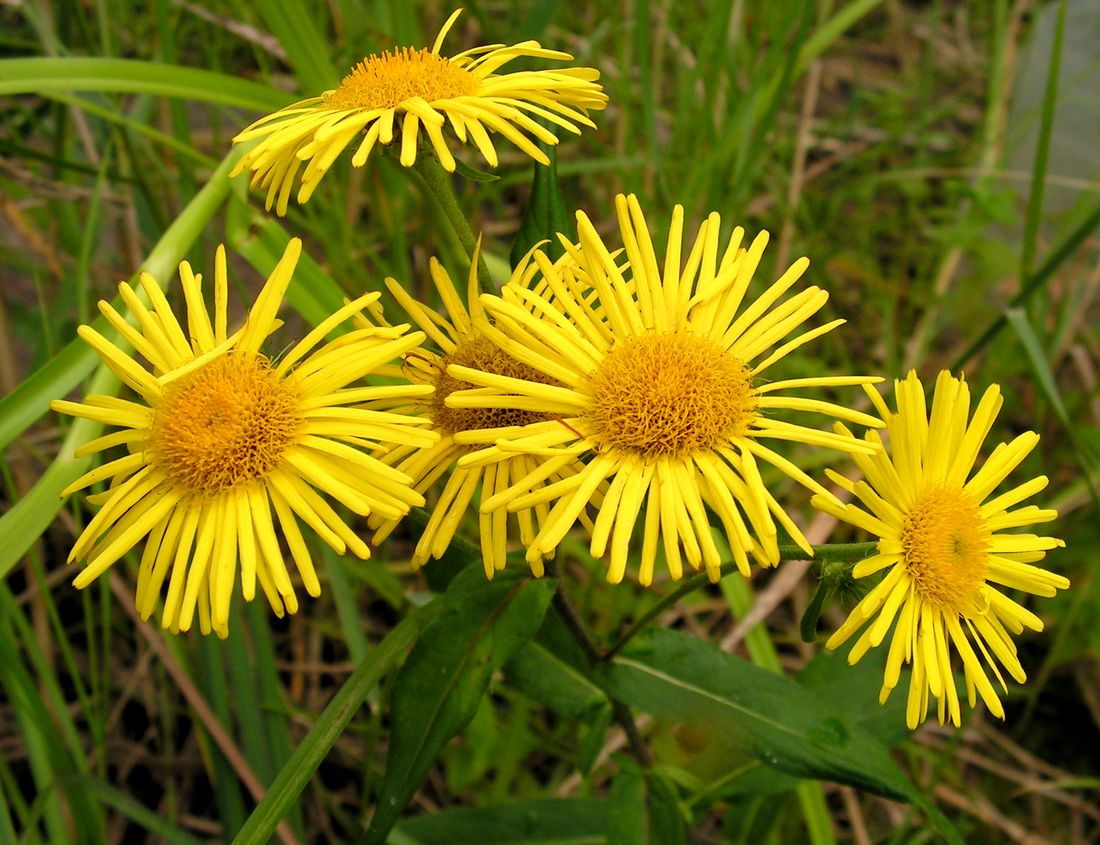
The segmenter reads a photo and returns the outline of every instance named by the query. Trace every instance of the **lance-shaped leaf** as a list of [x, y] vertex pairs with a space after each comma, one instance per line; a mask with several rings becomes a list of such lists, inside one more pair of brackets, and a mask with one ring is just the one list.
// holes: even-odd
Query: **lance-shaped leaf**
[[382, 844], [444, 745], [469, 723], [488, 687], [491, 675], [539, 630], [556, 584], [549, 580], [534, 580], [515, 571], [499, 572], [493, 581], [486, 581], [481, 570], [471, 567], [458, 574], [446, 592], [442, 613], [425, 630], [395, 680], [390, 702], [391, 737], [385, 771], [377, 799], [377, 807], [364, 841]]
[[618, 757], [621, 770], [614, 780], [610, 792], [609, 827], [607, 841], [608, 845], [682, 845], [685, 841], [685, 826], [676, 789], [668, 780], [655, 771], [645, 769], [627, 758]]
[[550, 257], [556, 258], [563, 254], [564, 250], [557, 238], [557, 233], [563, 233], [572, 238], [573, 225], [562, 198], [558, 183], [556, 164], [556, 147], [540, 144], [550, 160], [549, 166], [535, 166], [527, 206], [510, 251], [510, 262], [513, 268], [533, 246], [543, 241], [550, 241], [542, 247]]
[[670, 630], [652, 629], [639, 636], [604, 672], [610, 694], [631, 705], [661, 718], [686, 723], [708, 725], [776, 769], [799, 777], [823, 779], [849, 784], [885, 796], [914, 803], [927, 813], [930, 821], [946, 840], [961, 843], [957, 833], [922, 793], [909, 782], [884, 745], [857, 722], [842, 715], [790, 679], [766, 671], [694, 637]]

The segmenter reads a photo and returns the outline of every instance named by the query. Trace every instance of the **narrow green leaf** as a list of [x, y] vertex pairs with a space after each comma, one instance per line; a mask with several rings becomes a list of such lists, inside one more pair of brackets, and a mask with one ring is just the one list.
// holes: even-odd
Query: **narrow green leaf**
[[499, 175], [490, 171], [485, 171], [477, 169], [465, 163], [460, 159], [455, 159], [455, 172], [460, 176], [471, 181], [479, 183], [489, 183], [500, 179]]
[[[241, 829], [248, 815], [245, 805], [241, 782], [234, 767], [223, 752], [212, 740], [201, 724], [197, 728], [204, 757], [212, 768], [214, 795], [220, 822], [227, 840]], [[224, 650], [220, 641], [212, 637], [200, 637], [195, 644], [197, 652], [195, 663], [197, 680], [203, 696], [223, 728], [232, 733], [234, 729], [231, 717], [231, 698], [228, 685]]]
[[392, 729], [385, 771], [376, 803], [376, 809], [364, 842], [381, 845], [427, 773], [443, 746], [469, 723], [487, 690], [491, 675], [538, 631], [556, 585], [550, 579], [534, 580], [514, 570], [500, 573], [489, 583], [479, 569], [471, 566], [455, 578], [444, 597], [444, 611], [423, 633], [395, 680], [390, 702]]
[[[65, 785], [72, 779], [87, 771], [88, 764], [83, 754], [73, 755], [66, 746], [63, 737], [76, 733], [66, 711], [62, 717], [69, 725], [59, 728], [49, 710], [56, 707], [61, 697], [55, 686], [52, 696], [43, 697], [38, 688], [41, 675], [36, 682], [19, 654], [20, 646], [13, 634], [10, 619], [0, 626], [0, 664], [5, 668], [0, 674], [0, 685], [25, 749], [32, 774], [36, 793], [35, 803], [40, 811], [51, 842], [99, 843], [105, 840], [105, 821], [102, 809], [87, 793], [79, 789], [66, 789]], [[18, 612], [5, 584], [3, 594], [5, 615], [13, 618]], [[61, 796], [66, 799], [67, 808], [62, 807]]]
[[531, 188], [523, 218], [510, 250], [510, 261], [513, 268], [533, 246], [543, 241], [550, 241], [542, 249], [552, 258], [557, 258], [565, 252], [557, 237], [557, 232], [572, 237], [573, 225], [560, 193], [557, 176], [555, 147], [541, 145], [551, 160], [549, 166], [534, 164]]
[[282, 768], [262, 800], [257, 806], [233, 841], [233, 845], [267, 845], [280, 822], [288, 813], [318, 767], [373, 688], [442, 608], [442, 601], [436, 600], [414, 612], [395, 627], [370, 653], [338, 691], [289, 760]]
[[[1044, 346], [1023, 308], [1008, 308], [1004, 313], [1006, 319], [1012, 327], [1023, 346], [1034, 375], [1058, 419], [1065, 431], [1078, 464], [1086, 480], [1091, 479], [1094, 462], [1088, 448], [1079, 438], [1077, 425], [1071, 420], [1055, 378]], [[1089, 483], [1089, 489], [1095, 509], [1100, 513], [1100, 497], [1095, 484]]]
[[644, 770], [630, 759], [618, 758], [621, 770], [612, 783], [609, 799], [609, 826], [607, 840], [608, 845], [677, 845], [685, 842], [685, 825], [675, 787], [657, 772]]
[[920, 805], [939, 832], [952, 842], [962, 841], [947, 821], [907, 779], [883, 745], [857, 724], [834, 714], [795, 682], [722, 652], [708, 643], [672, 630], [652, 629], [639, 636], [604, 672], [611, 694], [628, 704], [667, 720], [710, 725], [772, 767], [796, 776], [833, 780]]
[[293, 98], [277, 89], [230, 75], [197, 68], [126, 59], [66, 57], [0, 59], [0, 95], [82, 91], [137, 93], [202, 101], [263, 112], [276, 110], [293, 102]]
[[[62, 505], [61, 492], [90, 466], [91, 457], [77, 459], [72, 457], [73, 450], [80, 444], [94, 438], [103, 429], [103, 425], [79, 418], [71, 425], [58, 457], [47, 469], [26, 495], [12, 506], [0, 519], [0, 580], [5, 577], [54, 520]], [[119, 381], [104, 368], [89, 385], [90, 392], [109, 394], [118, 390]]]
[[308, 96], [315, 96], [336, 86], [341, 76], [330, 60], [331, 46], [319, 33], [313, 21], [327, 8], [322, 4], [311, 3], [308, 7], [300, 0], [262, 0], [257, 6], [267, 26], [283, 47], [299, 81], [302, 91]]
[[[78, 419], [71, 424], [58, 456], [27, 495], [0, 518], [0, 578], [4, 577], [53, 520], [61, 506], [60, 492], [89, 467], [90, 458], [75, 459], [71, 456], [76, 447], [94, 437], [103, 428], [100, 424]], [[65, 396], [96, 368], [99, 359], [88, 345], [77, 338], [0, 402], [0, 451], [47, 412], [50, 400]], [[210, 180], [166, 231], [146, 259], [141, 268], [166, 285], [175, 275], [175, 267], [223, 203], [229, 191], [228, 172], [238, 157], [234, 152], [224, 160]], [[114, 394], [119, 381], [106, 367], [100, 366], [88, 388], [89, 393]], [[92, 325], [109, 339], [117, 339], [117, 334], [102, 317]], [[144, 292], [137, 292], [144, 301]]]
[[1006, 319], [1015, 332], [1021, 343], [1027, 356], [1033, 372], [1057, 417], [1072, 437], [1072, 424], [1053, 375], [1046, 352], [1041, 341], [1022, 308], [1007, 308], [1004, 313]]
[[[285, 301], [311, 325], [318, 325], [342, 306], [345, 298], [343, 291], [310, 255], [303, 251], [295, 270], [294, 277], [285, 294]], [[278, 221], [256, 215], [254, 226], [249, 229], [243, 228], [229, 235], [230, 247], [243, 257], [263, 276], [270, 274], [286, 249], [290, 236]]]
[[606, 800], [586, 798], [535, 800], [506, 805], [449, 810], [404, 821], [390, 834], [389, 845], [517, 845], [605, 845], [608, 825], [608, 805]]
[[819, 580], [799, 623], [800, 635], [803, 642], [812, 643], [816, 641], [818, 624], [825, 600], [829, 591], [827, 586], [823, 580]]
[[834, 15], [815, 30], [813, 34], [804, 41], [798, 55], [796, 75], [800, 75], [806, 70], [810, 63], [824, 52], [849, 29], [883, 2], [883, 0], [854, 0], [849, 3], [842, 4]]
[[[557, 616], [551, 614], [546, 617], [538, 638], [527, 644], [509, 661], [504, 670], [510, 685], [532, 700], [567, 718], [577, 728], [578, 738], [576, 766], [585, 775], [590, 771], [602, 749], [613, 715], [610, 701], [604, 691], [574, 663], [567, 659], [561, 650], [550, 645], [551, 636], [542, 639], [549, 629], [562, 625]], [[576, 658], [583, 662], [583, 655]]]
[[1066, 0], [1060, 0], [1049, 62], [1040, 123], [1025, 220], [1019, 275], [1022, 281], [1030, 276], [1035, 254], [1042, 209], [1053, 123], [1058, 97], [1058, 86], [1061, 63], [1067, 5]]
[[158, 842], [162, 842], [166, 845], [203, 845], [203, 841], [183, 831], [177, 829], [158, 813], [150, 809], [124, 792], [96, 778], [88, 776], [72, 780], [73, 786], [84, 791], [102, 805], [116, 810], [152, 835]]
[[[89, 346], [75, 337], [61, 352], [23, 382], [10, 394], [0, 401], [0, 451], [46, 412], [51, 400], [65, 396], [93, 371], [99, 359]], [[225, 201], [230, 186], [228, 174], [240, 154], [232, 152], [219, 166], [210, 179], [161, 237], [139, 269], [148, 272], [164, 285], [168, 285], [175, 276], [177, 266]], [[103, 317], [91, 325], [108, 338], [117, 336]], [[115, 306], [121, 308], [121, 299], [115, 299]], [[138, 296], [145, 295], [138, 289]]]
[[[1085, 216], [1085, 217], [1057, 246], [1051, 249], [1046, 259], [1035, 272], [1025, 280], [1019, 292], [1010, 300], [1009, 307], [1015, 307], [1023, 305], [1052, 279], [1055, 273], [1100, 226], [1100, 203]], [[989, 343], [1007, 324], [1006, 314], [1002, 312], [997, 318], [956, 357], [949, 367], [953, 371], [961, 369], [977, 352], [986, 347]]]

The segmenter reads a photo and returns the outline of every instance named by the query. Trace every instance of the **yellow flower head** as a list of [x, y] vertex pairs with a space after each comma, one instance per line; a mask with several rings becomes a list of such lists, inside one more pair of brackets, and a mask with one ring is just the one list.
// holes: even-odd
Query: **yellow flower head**
[[489, 133], [500, 133], [538, 163], [550, 162], [532, 139], [556, 145], [556, 135], [532, 117], [536, 117], [579, 135], [579, 125], [595, 128], [586, 113], [605, 108], [608, 99], [597, 82], [600, 73], [591, 67], [497, 73], [502, 66], [520, 57], [571, 61], [569, 53], [543, 49], [536, 41], [473, 48], [450, 58], [439, 54], [442, 41], [460, 13], [458, 9], [447, 20], [431, 50], [402, 48], [363, 58], [336, 88], [263, 117], [234, 137], [235, 144], [261, 138], [261, 142], [243, 156], [232, 175], [252, 170], [252, 184], [267, 190], [266, 208], [277, 202], [277, 213], [283, 216], [299, 168], [305, 161], [297, 202], [306, 203], [322, 177], [345, 148], [361, 135], [351, 165], [363, 167], [376, 144], [390, 145], [399, 135], [401, 165], [414, 165], [422, 128], [444, 169], [454, 172], [456, 165], [443, 132], [447, 125], [461, 144], [471, 140], [492, 168], [497, 166], [497, 155]]
[[[1007, 690], [999, 665], [1021, 684], [1026, 678], [1010, 635], [1044, 628], [1041, 620], [998, 589], [996, 585], [1047, 597], [1069, 586], [1068, 579], [1032, 565], [1064, 542], [1054, 538], [1005, 531], [1057, 518], [1057, 511], [1031, 506], [1009, 510], [1044, 488], [1048, 479], [1043, 475], [989, 499], [990, 495], [1037, 444], [1039, 436], [1030, 431], [997, 446], [985, 464], [975, 471], [976, 458], [1004, 400], [995, 384], [986, 391], [970, 419], [970, 393], [965, 381], [942, 371], [937, 380], [930, 415], [926, 411], [924, 388], [914, 372], [894, 384], [898, 411], [891, 413], [876, 390], [867, 391], [887, 427], [891, 451], [854, 456], [866, 479], [854, 483], [831, 471], [830, 478], [850, 491], [863, 506], [815, 496], [814, 505], [879, 537], [878, 553], [853, 567], [855, 579], [888, 570], [878, 585], [866, 595], [826, 645], [835, 649], [876, 616], [853, 646], [848, 662], [855, 663], [894, 627], [880, 700], [884, 702], [898, 683], [902, 664], [912, 664], [906, 723], [913, 729], [927, 717], [930, 694], [938, 700], [938, 719], [960, 725], [960, 704], [952, 669], [952, 646], [961, 658], [971, 707], [979, 694], [992, 713], [1003, 719], [1005, 713], [985, 668], [990, 669], [1002, 688]], [[866, 438], [876, 445], [882, 441], [874, 430]]]
[[263, 341], [281, 322], [275, 317], [301, 251], [301, 242], [294, 238], [259, 295], [241, 329], [227, 333], [227, 275], [225, 249], [218, 247], [215, 269], [213, 324], [201, 291], [201, 280], [184, 261], [179, 270], [187, 309], [187, 328], [182, 328], [157, 282], [147, 273], [140, 280], [151, 310], [125, 282], [119, 292], [140, 327], [136, 330], [107, 301], [98, 304], [107, 321], [152, 365], [150, 370], [87, 325], [78, 330], [103, 361], [138, 397], [138, 401], [90, 394], [83, 403], [55, 400], [52, 409], [121, 428], [78, 448], [76, 458], [125, 444], [129, 453], [88, 472], [64, 491], [63, 496], [102, 481], [110, 481], [109, 490], [88, 498], [101, 507], [76, 542], [68, 561], [88, 560], [74, 584], [83, 589], [146, 537], [137, 584], [136, 607], [144, 620], [152, 614], [166, 578], [169, 582], [161, 621], [175, 632], [190, 629], [197, 608], [202, 631], [226, 636], [230, 604], [238, 569], [245, 601], [253, 599], [257, 580], [276, 614], [297, 611], [298, 603], [278, 540], [282, 533], [308, 594], [318, 596], [321, 587], [297, 520], [301, 520], [337, 551], [369, 557], [369, 549], [318, 491], [357, 513], [397, 518], [424, 499], [410, 488], [409, 478], [364, 452], [388, 441], [429, 445], [438, 437], [417, 418], [346, 407], [399, 391], [413, 399], [431, 393], [431, 386], [349, 387], [355, 381], [423, 342], [424, 334], [399, 327], [364, 326], [323, 344], [326, 335], [379, 297], [369, 293], [332, 315], [277, 361], [260, 352]]
[[[459, 468], [471, 468], [525, 455], [541, 459], [532, 472], [482, 501], [482, 511], [513, 510], [554, 502], [528, 552], [529, 561], [551, 553], [590, 504], [597, 507], [590, 552], [600, 558], [610, 549], [609, 581], [623, 579], [635, 522], [644, 521], [639, 581], [650, 584], [660, 542], [673, 578], [682, 577], [682, 557], [717, 580], [723, 556], [713, 539], [707, 507], [719, 517], [739, 570], [748, 575], [748, 554], [765, 566], [778, 562], [777, 522], [811, 555], [808, 542], [764, 485], [758, 462], [769, 463], [813, 491], [828, 495], [824, 489], [764, 442], [779, 439], [868, 453], [876, 448], [852, 438], [775, 419], [775, 410], [809, 411], [868, 425], [880, 424], [875, 418], [824, 401], [787, 395], [788, 389], [872, 383], [878, 379], [844, 376], [765, 381], [768, 369], [787, 354], [840, 324], [841, 320], [789, 336], [824, 305], [829, 295], [814, 285], [784, 299], [809, 264], [801, 258], [755, 301], [745, 297], [768, 238], [763, 233], [745, 250], [740, 227], [720, 253], [720, 217], [712, 213], [683, 260], [683, 208], [676, 207], [662, 264], [655, 253], [637, 198], [619, 196], [616, 202], [626, 261], [621, 267], [583, 213], [578, 213], [579, 244], [566, 244], [573, 262], [542, 263], [542, 281], [533, 289], [509, 286], [498, 296], [482, 295], [483, 306], [496, 323], [484, 331], [503, 352], [544, 376], [542, 382], [494, 375], [451, 363], [449, 374], [484, 389], [453, 393], [445, 400], [448, 407], [521, 407], [549, 418], [497, 436], [495, 445], [459, 459]], [[547, 472], [581, 456], [584, 470], [543, 487]]]
[[[406, 367], [412, 381], [434, 385], [435, 391], [420, 408], [440, 435], [439, 442], [426, 448], [413, 444], [394, 447], [378, 457], [410, 476], [417, 491], [424, 493], [441, 477], [448, 479], [410, 560], [414, 568], [444, 554], [472, 501], [488, 497], [535, 471], [540, 465], [540, 458], [520, 453], [493, 464], [456, 468], [459, 457], [504, 435], [521, 431], [525, 425], [546, 420], [548, 415], [520, 407], [448, 408], [445, 398], [472, 385], [447, 373], [451, 363], [487, 373], [545, 383], [554, 383], [537, 370], [509, 356], [492, 343], [484, 331], [490, 322], [479, 301], [476, 271], [478, 256], [475, 250], [468, 279], [468, 309], [461, 301], [445, 268], [433, 258], [429, 270], [446, 312], [445, 318], [414, 299], [392, 279], [385, 280], [391, 293], [440, 352], [421, 347], [406, 356]], [[480, 513], [479, 535], [487, 578], [505, 566], [508, 541], [507, 512]], [[533, 544], [537, 525], [548, 517], [547, 504], [539, 503], [516, 511], [520, 542], [525, 546]], [[507, 285], [525, 287], [539, 268], [527, 257], [514, 271]], [[547, 474], [552, 482], [582, 469], [581, 463], [574, 457]], [[375, 518], [370, 522], [378, 528], [373, 541], [379, 544], [394, 528], [400, 520]], [[543, 575], [543, 556], [532, 556], [529, 564], [536, 575]]]

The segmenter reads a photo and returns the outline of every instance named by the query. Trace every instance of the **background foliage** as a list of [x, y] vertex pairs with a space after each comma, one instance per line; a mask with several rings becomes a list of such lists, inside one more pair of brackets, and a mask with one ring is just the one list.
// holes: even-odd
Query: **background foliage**
[[[1039, 607], [1049, 631], [1020, 642], [1031, 681], [1010, 696], [1004, 725], [977, 711], [959, 732], [930, 725], [908, 736], [899, 699], [877, 706], [881, 669], [867, 658], [854, 668], [795, 633], [814, 586], [813, 568], [800, 563], [692, 591], [611, 659], [594, 659], [672, 588], [608, 587], [581, 542], [566, 544], [559, 573], [593, 642], [569, 637], [553, 580], [530, 581], [519, 565], [487, 586], [465, 545], [414, 577], [405, 570], [416, 518], [366, 562], [322, 555], [326, 591], [284, 622], [257, 606], [235, 605], [229, 640], [166, 636], [132, 614], [135, 558], [78, 594], [63, 561], [86, 515], [78, 500], [62, 506], [56, 495], [80, 470], [64, 456], [89, 433], [82, 422], [65, 429], [45, 405], [79, 387], [112, 388], [74, 333], [139, 265], [166, 282], [182, 257], [209, 268], [218, 241], [240, 256], [238, 314], [293, 233], [305, 237], [307, 254], [289, 294], [294, 329], [392, 274], [426, 297], [431, 254], [464, 277], [465, 258], [427, 191], [393, 161], [379, 156], [361, 171], [340, 162], [310, 203], [276, 222], [226, 172], [230, 137], [257, 114], [331, 86], [361, 55], [397, 44], [428, 45], [451, 6], [363, 0], [124, 4], [110, 0], [23, 2], [0, 5], [0, 508], [0, 843], [267, 841], [332, 843], [367, 838], [394, 843], [921, 842], [940, 834], [973, 843], [1098, 841], [1100, 771], [1100, 598], [1095, 585], [1098, 422], [1100, 167], [1087, 137], [1100, 122], [1095, 4], [871, 0], [844, 2], [472, 2], [447, 42], [455, 49], [533, 37], [601, 70], [612, 107], [595, 117], [601, 130], [563, 141], [557, 166], [566, 205], [611, 228], [614, 193], [637, 191], [660, 240], [675, 202], [697, 223], [707, 212], [774, 236], [759, 276], [769, 278], [802, 253], [848, 325], [826, 337], [817, 357], [792, 360], [801, 373], [963, 370], [979, 390], [997, 380], [1008, 396], [994, 438], [1035, 428], [1045, 439], [1020, 473], [1047, 474], [1066, 548], [1049, 559], [1075, 586]], [[500, 278], [529, 193], [531, 164], [520, 154], [503, 155], [499, 180], [455, 184]], [[803, 510], [812, 541], [860, 539]], [[843, 610], [829, 601], [822, 627], [836, 626]]]

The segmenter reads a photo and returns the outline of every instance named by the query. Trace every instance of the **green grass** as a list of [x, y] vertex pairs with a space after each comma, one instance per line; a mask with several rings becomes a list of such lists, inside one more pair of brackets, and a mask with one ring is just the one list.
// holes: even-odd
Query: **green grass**
[[[96, 426], [63, 421], [47, 410], [51, 398], [117, 388], [74, 331], [140, 267], [170, 285], [181, 258], [211, 271], [214, 246], [227, 242], [240, 294], [254, 293], [292, 235], [307, 242], [284, 317], [294, 330], [392, 275], [426, 299], [431, 255], [465, 279], [468, 258], [422, 182], [385, 155], [358, 171], [339, 161], [309, 203], [276, 220], [230, 171], [230, 138], [257, 115], [329, 86], [364, 53], [398, 44], [429, 45], [451, 6], [363, 0], [213, 4], [210, 17], [165, 0], [149, 7], [65, 1], [0, 6], [0, 566], [0, 843], [351, 841], [360, 834], [385, 783], [393, 668], [438, 607], [414, 614], [470, 556], [464, 549], [414, 575], [404, 565], [418, 534], [410, 521], [368, 563], [322, 555], [324, 594], [281, 622], [260, 606], [235, 606], [229, 641], [170, 635], [136, 621], [131, 611], [138, 556], [131, 554], [83, 594], [73, 590], [65, 557], [88, 512], [57, 495], [81, 470], [69, 456]], [[1100, 159], [1086, 172], [1065, 172], [1059, 155], [1059, 108], [1097, 77], [1055, 75], [1075, 43], [1064, 5], [1044, 4], [1023, 15], [1008, 0], [802, 3], [665, 3], [470, 1], [445, 49], [534, 38], [601, 70], [611, 105], [580, 138], [565, 137], [556, 157], [565, 204], [610, 230], [615, 192], [637, 192], [660, 244], [675, 204], [684, 205], [690, 229], [714, 210], [729, 224], [773, 233], [758, 279], [772, 279], [798, 255], [811, 257], [810, 280], [831, 291], [828, 315], [848, 322], [788, 368], [804, 373], [869, 372], [897, 378], [913, 367], [928, 381], [941, 367], [963, 370], [976, 391], [1000, 382], [1007, 399], [988, 446], [1031, 428], [1044, 438], [1019, 475], [1051, 478], [1042, 500], [1062, 512], [1053, 532], [1068, 542], [1048, 563], [1074, 582], [1067, 594], [1031, 604], [1048, 628], [1018, 642], [1030, 683], [1010, 688], [1005, 724], [978, 711], [961, 732], [930, 727], [893, 736], [895, 758], [968, 843], [1000, 843], [1027, 833], [1069, 844], [1099, 837], [1100, 598], [1094, 577], [1100, 472], [1096, 247], [1100, 222]], [[563, 797], [592, 799], [549, 814], [558, 825], [607, 830], [605, 800], [657, 785], [645, 807], [658, 827], [677, 813], [699, 842], [926, 842], [926, 813], [854, 788], [765, 772], [727, 781], [741, 752], [672, 722], [642, 722], [654, 765], [636, 778], [620, 756], [631, 752], [570, 647], [543, 629], [563, 663], [560, 701], [509, 664], [472, 711], [462, 738], [445, 747], [405, 815]], [[562, 564], [571, 597], [599, 645], [608, 646], [672, 586], [610, 588], [579, 538], [563, 545]], [[459, 203], [485, 237], [490, 268], [504, 265], [529, 192], [530, 162], [501, 142], [499, 180], [456, 182]], [[799, 642], [798, 620], [815, 586], [810, 577], [782, 594], [763, 624], [732, 647], [759, 665], [793, 677], [824, 648]], [[775, 576], [757, 572], [753, 584], [699, 589], [660, 616], [661, 624], [720, 642]], [[1046, 80], [1039, 103], [1013, 102], [1025, 68]], [[398, 828], [391, 843], [426, 842], [431, 821]], [[866, 724], [901, 712], [876, 707], [877, 681], [868, 675]], [[1009, 164], [1030, 132], [1027, 172]], [[1051, 204], [1052, 186], [1070, 181], [1069, 201]], [[505, 810], [483, 822], [486, 837], [507, 821]], [[833, 630], [842, 611], [829, 605], [821, 629]], [[837, 528], [831, 541], [866, 539]]]

